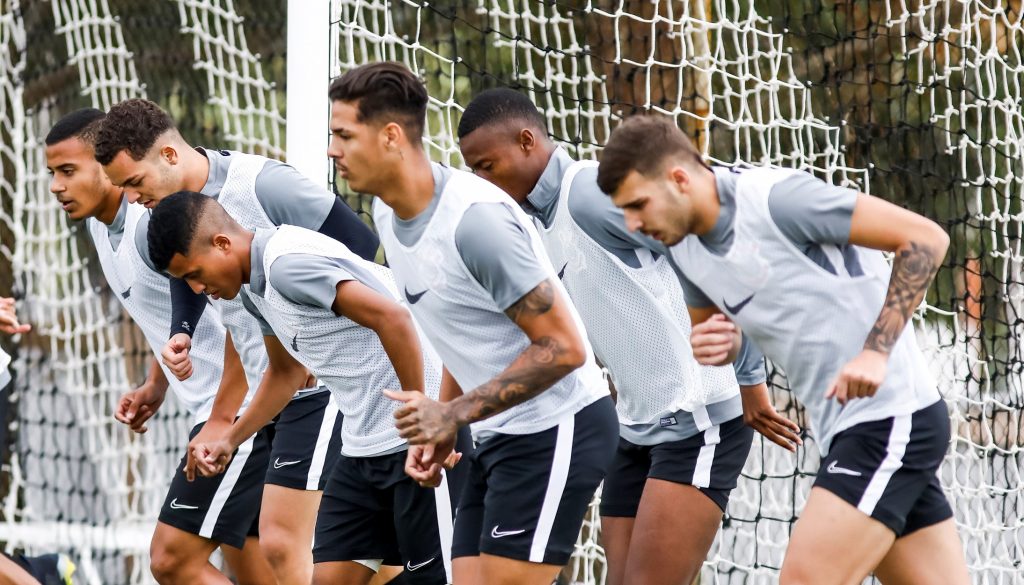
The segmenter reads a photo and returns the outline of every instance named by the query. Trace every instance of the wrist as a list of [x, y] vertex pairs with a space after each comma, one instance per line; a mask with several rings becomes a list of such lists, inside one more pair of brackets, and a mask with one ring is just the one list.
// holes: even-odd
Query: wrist
[[470, 411], [471, 403], [465, 399], [465, 395], [461, 395], [448, 402], [438, 402], [439, 406], [445, 419], [454, 421], [455, 425], [460, 428], [475, 422], [472, 418]]

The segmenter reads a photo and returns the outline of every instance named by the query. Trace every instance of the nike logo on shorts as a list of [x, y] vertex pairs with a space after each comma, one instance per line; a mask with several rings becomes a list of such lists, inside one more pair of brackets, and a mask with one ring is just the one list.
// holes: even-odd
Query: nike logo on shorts
[[415, 565], [411, 564], [411, 561], [407, 562], [406, 569], [411, 572], [423, 567], [432, 562], [436, 557], [436, 556], [425, 561]]
[[281, 462], [279, 458], [277, 458], [273, 465], [275, 469], [279, 469], [287, 466], [296, 464], [301, 462], [303, 460], [298, 460]]
[[829, 465], [826, 470], [829, 474], [840, 474], [854, 476], [858, 477], [863, 475], [861, 472], [837, 466], [837, 461], [833, 460]]
[[182, 504], [178, 504], [175, 497], [169, 505], [170, 509], [197, 510], [200, 508], [198, 506], [194, 506]]
[[500, 538], [508, 536], [520, 534], [525, 532], [525, 529], [504, 531], [499, 531], [499, 525], [495, 525], [492, 530], [491, 535], [494, 538]]

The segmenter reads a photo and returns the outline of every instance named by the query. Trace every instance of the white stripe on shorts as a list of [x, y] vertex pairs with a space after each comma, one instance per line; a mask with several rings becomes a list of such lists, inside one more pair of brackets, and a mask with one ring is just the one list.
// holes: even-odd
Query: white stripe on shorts
[[210, 539], [212, 535], [224, 505], [230, 496], [242, 472], [253, 449], [255, 434], [241, 444], [228, 467], [224, 472], [223, 477], [211, 501], [210, 506], [205, 516], [199, 532], [199, 536]]
[[701, 448], [695, 465], [692, 483], [693, 486], [706, 488], [710, 486], [710, 482], [712, 467], [716, 450], [716, 446], [720, 443], [720, 425], [714, 425], [704, 431], [705, 444]]
[[909, 442], [912, 425], [912, 415], [895, 416], [888, 442], [886, 456], [872, 477], [857, 506], [859, 510], [870, 516], [875, 508], [894, 473], [902, 467], [902, 460]]
[[453, 518], [448, 480], [446, 469], [442, 474], [441, 484], [434, 491], [435, 504], [442, 556], [446, 578], [446, 583], [453, 583], [451, 550], [453, 538]]
[[555, 446], [547, 489], [530, 550], [529, 561], [533, 562], [542, 563], [558, 509], [567, 481], [570, 466], [574, 434], [575, 413], [569, 415], [558, 426]]
[[324, 408], [324, 414], [311, 461], [307, 478], [306, 491], [315, 491], [319, 489], [319, 483], [323, 474], [327, 453], [334, 429], [335, 422], [339, 413], [338, 409], [332, 400], [328, 400]]

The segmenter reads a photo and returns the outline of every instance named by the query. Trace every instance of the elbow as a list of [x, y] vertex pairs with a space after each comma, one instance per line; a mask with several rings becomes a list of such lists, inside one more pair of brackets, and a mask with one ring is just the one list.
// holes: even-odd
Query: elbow
[[588, 353], [584, 344], [581, 339], [575, 338], [566, 341], [564, 351], [558, 352], [558, 364], [564, 371], [565, 376], [586, 364]]
[[936, 263], [939, 264], [944, 260], [950, 244], [950, 236], [943, 228], [936, 223], [932, 222], [931, 224], [936, 256]]

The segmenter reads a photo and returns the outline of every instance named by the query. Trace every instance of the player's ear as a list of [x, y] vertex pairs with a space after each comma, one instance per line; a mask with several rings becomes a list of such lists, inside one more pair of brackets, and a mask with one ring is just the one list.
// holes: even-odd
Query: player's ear
[[159, 154], [161, 159], [172, 165], [178, 164], [179, 154], [174, 146], [170, 145], [165, 145], [160, 148]]
[[519, 147], [526, 153], [528, 153], [534, 149], [537, 145], [537, 138], [532, 129], [528, 128], [525, 128], [520, 131], [518, 138], [519, 142]]
[[670, 165], [667, 169], [668, 178], [676, 187], [677, 191], [682, 192], [688, 191], [690, 187], [690, 174], [684, 165]]
[[218, 233], [213, 236], [211, 244], [215, 249], [226, 252], [230, 251], [232, 242], [230, 237], [223, 233]]
[[381, 139], [385, 150], [389, 152], [396, 151], [401, 149], [401, 140], [404, 134], [403, 130], [399, 124], [395, 122], [390, 122], [382, 127], [381, 132]]

